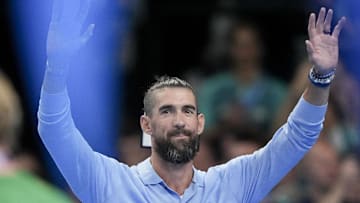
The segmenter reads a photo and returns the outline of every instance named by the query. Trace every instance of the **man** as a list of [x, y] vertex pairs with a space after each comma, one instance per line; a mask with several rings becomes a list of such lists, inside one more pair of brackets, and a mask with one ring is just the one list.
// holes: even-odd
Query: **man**
[[177, 78], [162, 77], [148, 89], [144, 98], [144, 114], [140, 119], [142, 130], [151, 136], [152, 152], [149, 158], [135, 166], [130, 167], [93, 151], [76, 128], [71, 116], [69, 99], [66, 90], [66, 77], [71, 57], [90, 38], [94, 26], [90, 25], [84, 35], [80, 33], [89, 5], [89, 0], [83, 2], [80, 8], [64, 9], [60, 12], [61, 7], [66, 8], [66, 1], [55, 0], [52, 20], [50, 24], [47, 46], [48, 60], [41, 96], [39, 111], [39, 133], [44, 143], [76, 195], [84, 202], [195, 202], [259, 202], [304, 155], [315, 142], [322, 126], [331, 82], [334, 76], [338, 58], [338, 37], [345, 20], [343, 17], [330, 35], [330, 25], [333, 12], [321, 8], [317, 21], [314, 13], [309, 18], [309, 39], [305, 42], [313, 67], [309, 75], [310, 81], [308, 87], [284, 126], [278, 130], [267, 146], [251, 155], [236, 158], [225, 164], [211, 168], [206, 173], [195, 169], [192, 161], [198, 149], [199, 137], [204, 128], [205, 120], [204, 115], [197, 112], [196, 98], [190, 84]]

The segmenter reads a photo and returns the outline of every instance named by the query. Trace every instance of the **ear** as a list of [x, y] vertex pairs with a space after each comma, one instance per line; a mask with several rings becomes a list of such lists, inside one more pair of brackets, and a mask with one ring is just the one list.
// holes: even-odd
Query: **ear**
[[204, 132], [205, 122], [205, 118], [204, 114], [200, 113], [197, 115], [198, 119], [197, 117], [198, 121], [198, 125], [197, 132], [198, 135], [202, 134], [203, 130]]
[[144, 116], [143, 114], [140, 118], [140, 124], [143, 132], [148, 133], [146, 134], [152, 135], [152, 131], [150, 123], [150, 118], [148, 116], [144, 114]]

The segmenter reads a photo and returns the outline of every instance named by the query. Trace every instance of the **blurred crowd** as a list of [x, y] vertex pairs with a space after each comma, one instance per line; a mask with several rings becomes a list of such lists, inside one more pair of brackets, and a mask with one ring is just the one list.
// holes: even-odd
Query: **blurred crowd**
[[[261, 32], [257, 24], [247, 18], [239, 18], [224, 11], [213, 16], [209, 22], [209, 41], [205, 49], [203, 67], [197, 67], [181, 74], [193, 85], [197, 93], [199, 109], [206, 116], [206, 130], [201, 136], [200, 150], [195, 159], [195, 167], [205, 171], [213, 165], [224, 163], [236, 156], [250, 154], [265, 145], [271, 138], [275, 131], [285, 123], [288, 115], [297, 102], [306, 86], [308, 72], [311, 66], [308, 62], [305, 52], [304, 36], [299, 36], [301, 42], [295, 45], [299, 53], [293, 53], [298, 57], [293, 63], [297, 65], [282, 71], [294, 74], [286, 81], [269, 70], [265, 54], [272, 51], [265, 47], [264, 38], [265, 33]], [[270, 194], [263, 203], [360, 203], [360, 87], [358, 78], [354, 74], [345, 56], [337, 68], [336, 79], [332, 85], [332, 93], [330, 97], [324, 128], [317, 143], [298, 165]], [[39, 187], [33, 195], [43, 198], [48, 202], [69, 202], [73, 201], [41, 178], [41, 170], [37, 159], [17, 149], [18, 139], [17, 134], [23, 122], [20, 102], [16, 92], [4, 73], [0, 74], [0, 202], [11, 202], [10, 198], [16, 198], [18, 193], [13, 194], [11, 188], [17, 187], [32, 193], [34, 188]], [[150, 148], [140, 148], [141, 132], [136, 115], [127, 115], [125, 110], [122, 126], [117, 145], [118, 153], [117, 159], [129, 165], [133, 165], [150, 156]], [[133, 63], [134, 57], [130, 56], [134, 50], [129, 47], [122, 54], [124, 66]], [[343, 32], [356, 32], [356, 25], [349, 23]], [[127, 44], [132, 44], [133, 35]], [[34, 198], [33, 202], [42, 202]]]

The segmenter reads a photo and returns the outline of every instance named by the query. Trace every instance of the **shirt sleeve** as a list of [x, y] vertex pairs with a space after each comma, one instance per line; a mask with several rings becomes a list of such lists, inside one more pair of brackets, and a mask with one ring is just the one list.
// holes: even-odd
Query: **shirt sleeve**
[[287, 123], [282, 126], [274, 135], [272, 139], [266, 146], [252, 154], [236, 158], [223, 165], [218, 168], [222, 176], [225, 183], [224, 189], [231, 191], [235, 195], [239, 202], [260, 202], [271, 190], [302, 158], [305, 154], [313, 145], [316, 141], [322, 128], [327, 105], [317, 106], [311, 104], [301, 98], [289, 117]]
[[[129, 167], [110, 158], [93, 151], [92, 149], [84, 139], [76, 127], [71, 116], [70, 103], [66, 90], [56, 93], [48, 93], [42, 89], [38, 115], [38, 131], [43, 142], [56, 164], [74, 192], [81, 201], [86, 202], [103, 202], [107, 192], [107, 183], [111, 182], [112, 169], [117, 171], [119, 175], [129, 173]], [[122, 175], [121, 177], [126, 177], [126, 175]]]

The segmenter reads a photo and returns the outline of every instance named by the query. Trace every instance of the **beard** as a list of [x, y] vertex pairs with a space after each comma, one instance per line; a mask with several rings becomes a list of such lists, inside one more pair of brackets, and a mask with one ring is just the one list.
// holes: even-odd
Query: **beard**
[[[161, 136], [155, 136], [155, 141], [154, 139], [156, 145], [155, 150], [163, 160], [167, 161], [174, 164], [182, 164], [187, 163], [192, 160], [193, 160], [197, 152], [199, 151], [200, 137], [199, 135], [196, 135], [185, 129], [177, 129], [169, 132], [165, 138]], [[177, 136], [175, 135], [182, 134], [186, 135], [190, 139], [173, 141], [172, 137]]]

